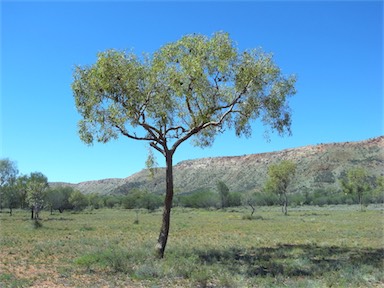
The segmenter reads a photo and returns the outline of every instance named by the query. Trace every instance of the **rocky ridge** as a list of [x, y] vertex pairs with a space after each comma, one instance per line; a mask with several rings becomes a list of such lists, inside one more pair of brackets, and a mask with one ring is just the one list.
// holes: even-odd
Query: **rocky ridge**
[[[347, 169], [356, 166], [361, 166], [368, 170], [369, 174], [374, 177], [384, 174], [384, 135], [359, 142], [347, 142], [313, 145], [272, 152], [239, 156], [216, 157], [182, 161], [174, 166], [174, 185], [176, 193], [189, 193], [195, 191], [207, 189], [214, 190], [217, 182], [222, 181], [227, 184], [231, 191], [243, 192], [252, 191], [260, 191], [266, 178], [268, 166], [284, 159], [294, 161], [297, 165], [296, 176], [292, 186], [292, 192], [298, 192], [306, 190], [311, 191], [315, 189], [338, 189], [339, 181]], [[161, 194], [165, 192], [165, 168], [157, 168], [154, 177], [150, 177], [149, 170], [144, 170], [122, 179], [108, 179], [84, 182], [70, 185], [84, 193], [94, 192], [104, 194], [125, 194], [134, 188], [145, 189], [152, 192]]]

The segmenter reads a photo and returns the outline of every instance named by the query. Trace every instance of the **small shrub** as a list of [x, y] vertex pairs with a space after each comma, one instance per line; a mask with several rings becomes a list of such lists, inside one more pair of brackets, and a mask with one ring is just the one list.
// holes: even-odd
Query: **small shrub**
[[248, 215], [243, 215], [242, 218], [244, 220], [264, 220], [264, 219], [262, 216], [258, 215], [253, 215], [253, 216], [246, 214]]
[[156, 268], [153, 264], [153, 262], [149, 263], [145, 263], [137, 268], [134, 274], [138, 279], [147, 279], [145, 280], [157, 278], [161, 277], [161, 270], [160, 272], [157, 266]]
[[43, 226], [42, 222], [39, 220], [34, 220], [33, 223], [33, 228], [36, 229], [42, 228]]
[[80, 231], [94, 231], [95, 229], [95, 228], [87, 224], [84, 224], [86, 225], [82, 225], [84, 226], [80, 228]]

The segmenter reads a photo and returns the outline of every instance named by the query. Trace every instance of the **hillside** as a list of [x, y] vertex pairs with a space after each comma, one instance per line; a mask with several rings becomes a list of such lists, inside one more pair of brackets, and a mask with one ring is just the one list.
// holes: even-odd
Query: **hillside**
[[[365, 140], [366, 141], [336, 143], [307, 146], [274, 152], [241, 156], [206, 158], [183, 161], [174, 166], [174, 186], [176, 192], [186, 193], [204, 189], [215, 189], [217, 181], [223, 181], [233, 191], [243, 192], [250, 191], [260, 191], [266, 178], [268, 165], [285, 159], [294, 161], [297, 165], [297, 172], [292, 188], [293, 192], [307, 190], [311, 191], [318, 188], [338, 188], [338, 178], [343, 176], [344, 171], [354, 166], [361, 166], [367, 169], [372, 176], [384, 175], [384, 136]], [[84, 193], [96, 192], [103, 194], [122, 194], [127, 193], [133, 188], [146, 189], [155, 193], [165, 193], [165, 168], [157, 168], [154, 177], [150, 178], [148, 170], [143, 170], [124, 179], [107, 179], [70, 185]]]

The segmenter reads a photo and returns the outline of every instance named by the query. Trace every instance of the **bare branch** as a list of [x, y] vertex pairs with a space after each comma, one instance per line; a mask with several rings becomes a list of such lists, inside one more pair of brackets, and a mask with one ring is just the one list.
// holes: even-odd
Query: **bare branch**
[[140, 137], [135, 134], [131, 134], [124, 128], [123, 128], [116, 124], [114, 124], [114, 127], [118, 129], [120, 132], [122, 134], [127, 137], [131, 139], [145, 141], [156, 141], [156, 139], [149, 137]]
[[159, 148], [161, 147], [157, 146], [157, 142], [152, 142], [151, 141], [150, 146], [160, 152], [161, 154], [165, 156], [165, 149]]

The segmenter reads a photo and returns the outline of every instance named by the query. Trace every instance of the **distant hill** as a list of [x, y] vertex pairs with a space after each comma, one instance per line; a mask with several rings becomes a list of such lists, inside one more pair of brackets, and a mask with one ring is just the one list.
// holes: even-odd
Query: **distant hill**
[[[338, 181], [349, 167], [362, 166], [373, 176], [384, 175], [384, 136], [379, 137], [357, 142], [349, 142], [313, 145], [273, 152], [240, 156], [206, 158], [183, 161], [174, 166], [174, 185], [176, 192], [185, 193], [206, 189], [215, 189], [217, 181], [223, 181], [233, 191], [241, 192], [254, 191], [260, 191], [266, 178], [268, 166], [284, 159], [294, 161], [297, 165], [296, 177], [292, 185], [293, 192], [318, 189], [338, 188]], [[108, 179], [84, 182], [77, 184], [60, 183], [62, 185], [70, 185], [84, 193], [96, 192], [102, 194], [124, 194], [135, 188], [146, 189], [155, 193], [165, 193], [165, 168], [157, 168], [155, 175], [151, 178], [148, 170], [143, 170], [126, 178], [120, 179]]]

